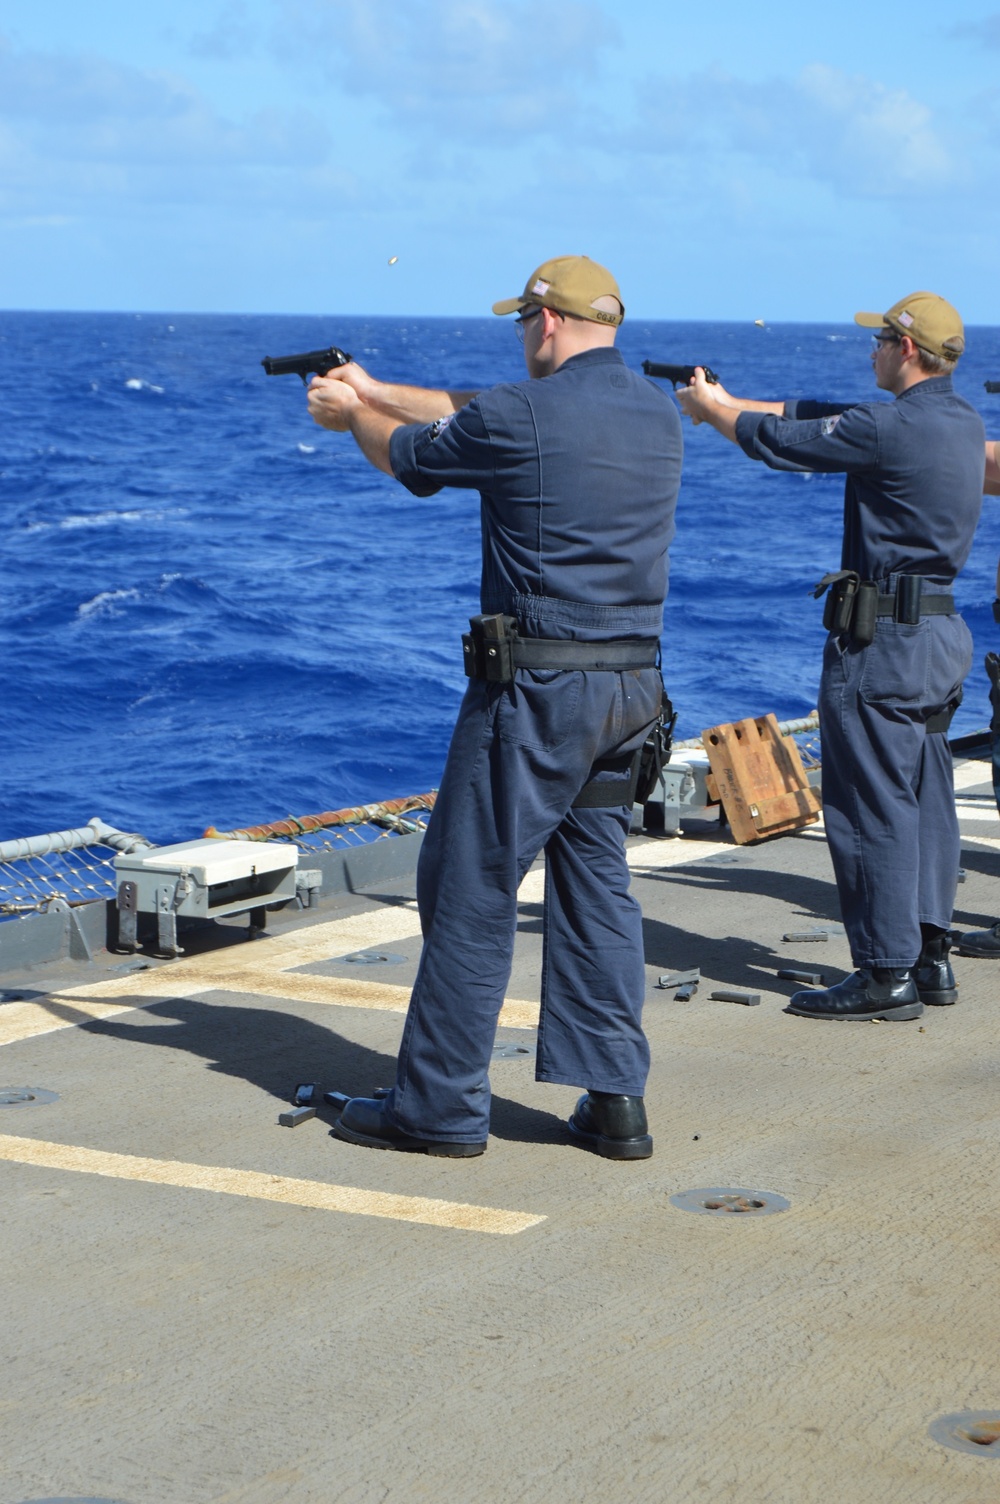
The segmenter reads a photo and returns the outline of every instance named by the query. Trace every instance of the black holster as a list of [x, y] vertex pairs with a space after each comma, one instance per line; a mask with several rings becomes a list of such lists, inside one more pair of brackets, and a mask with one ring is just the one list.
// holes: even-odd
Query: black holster
[[658, 785], [663, 767], [669, 762], [672, 744], [672, 738], [677, 716], [666, 690], [663, 686], [660, 711], [656, 722], [650, 731], [641, 750], [638, 778], [634, 802], [646, 804]]
[[517, 636], [516, 618], [500, 614], [470, 617], [470, 632], [462, 634], [465, 673], [468, 677], [483, 679], [493, 683], [508, 684], [514, 681], [513, 644]]

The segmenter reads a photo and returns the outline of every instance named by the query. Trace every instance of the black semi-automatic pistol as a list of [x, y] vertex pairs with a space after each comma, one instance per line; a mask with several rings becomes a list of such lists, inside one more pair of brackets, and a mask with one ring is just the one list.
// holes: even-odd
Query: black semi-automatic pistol
[[267, 375], [272, 376], [288, 374], [297, 374], [302, 378], [303, 384], [308, 384], [308, 377], [312, 374], [324, 376], [331, 370], [347, 364], [352, 360], [352, 356], [338, 347], [331, 346], [326, 349], [279, 357], [265, 357], [261, 362]]
[[[675, 390], [678, 385], [688, 385], [695, 374], [696, 367], [692, 365], [666, 364], [647, 360], [643, 360], [643, 372], [647, 376], [669, 380]], [[711, 384], [718, 384], [719, 379], [716, 373], [705, 364], [703, 368], [706, 381]]]

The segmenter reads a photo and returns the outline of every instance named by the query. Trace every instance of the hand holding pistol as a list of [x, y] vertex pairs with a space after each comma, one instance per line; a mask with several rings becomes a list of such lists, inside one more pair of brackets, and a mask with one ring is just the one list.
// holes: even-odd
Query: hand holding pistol
[[[670, 381], [675, 390], [679, 385], [688, 386], [695, 374], [697, 366], [654, 362], [647, 359], [643, 361], [643, 371], [645, 375]], [[711, 384], [719, 384], [719, 378], [709, 366], [703, 365], [705, 380]]]

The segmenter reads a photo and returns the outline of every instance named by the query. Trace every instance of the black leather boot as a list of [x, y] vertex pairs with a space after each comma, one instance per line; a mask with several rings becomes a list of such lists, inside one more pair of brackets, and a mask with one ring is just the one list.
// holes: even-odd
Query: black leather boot
[[936, 930], [924, 935], [922, 950], [913, 972], [914, 979], [920, 999], [924, 1004], [938, 1006], [954, 1004], [959, 999], [955, 976], [948, 957], [951, 946], [951, 938], [948, 931]]
[[924, 1008], [910, 970], [906, 968], [860, 969], [840, 983], [825, 989], [810, 989], [794, 993], [785, 1011], [800, 1016], [829, 1019], [868, 1021], [877, 1019], [899, 1021], [920, 1017]]
[[985, 930], [968, 932], [957, 937], [955, 949], [957, 954], [988, 959], [1000, 959], [1000, 920], [992, 926]]
[[408, 1134], [391, 1123], [386, 1114], [386, 1101], [382, 1099], [351, 1098], [331, 1131], [335, 1137], [351, 1143], [379, 1149], [422, 1152], [439, 1157], [474, 1157], [486, 1152], [487, 1141], [469, 1142], [429, 1139]]
[[567, 1124], [573, 1136], [593, 1147], [602, 1157], [621, 1160], [646, 1159], [653, 1154], [653, 1141], [647, 1130], [647, 1121], [643, 1097], [589, 1091], [579, 1099], [575, 1110]]

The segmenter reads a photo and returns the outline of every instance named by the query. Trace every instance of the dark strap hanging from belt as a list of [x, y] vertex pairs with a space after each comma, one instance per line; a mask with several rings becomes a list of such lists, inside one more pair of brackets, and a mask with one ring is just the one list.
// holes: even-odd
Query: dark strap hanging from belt
[[[574, 801], [573, 808], [605, 808], [647, 802], [659, 781], [663, 766], [669, 761], [673, 731], [677, 715], [661, 682], [661, 704], [657, 719], [643, 744], [634, 755], [597, 762], [591, 770], [587, 783]], [[615, 773], [615, 778], [597, 776], [602, 773]]]
[[947, 733], [956, 712], [963, 699], [963, 691], [960, 687], [955, 697], [940, 711], [928, 718], [925, 724], [925, 734], [938, 734]]
[[[622, 758], [600, 760], [592, 766], [588, 781], [573, 802], [573, 809], [630, 806], [635, 802], [643, 751], [641, 747], [634, 753]], [[613, 777], [597, 777], [604, 773], [616, 775]]]

